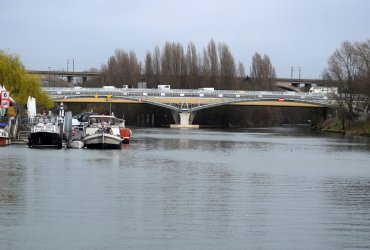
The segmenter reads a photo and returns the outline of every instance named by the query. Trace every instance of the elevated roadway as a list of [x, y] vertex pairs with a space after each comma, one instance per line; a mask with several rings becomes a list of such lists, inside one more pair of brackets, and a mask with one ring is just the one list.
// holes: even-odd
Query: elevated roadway
[[[28, 70], [27, 72], [30, 74], [35, 74], [41, 76], [57, 76], [66, 77], [70, 79], [74, 77], [80, 77], [84, 79], [91, 77], [96, 77], [103, 78], [105, 77], [105, 73], [101, 72], [81, 71], [74, 71], [52, 70]], [[289, 85], [294, 87], [294, 85], [298, 83], [309, 84], [324, 84], [328, 83], [325, 80], [321, 79], [311, 79], [291, 78], [273, 78], [269, 79], [271, 82], [280, 83], [286, 83], [281, 86], [282, 88], [288, 87], [290, 91], [291, 90], [292, 90], [289, 86]], [[238, 77], [237, 79], [240, 80], [245, 80], [245, 78]], [[145, 79], [145, 75], [141, 75], [141, 79]]]
[[49, 87], [43, 88], [52, 98], [54, 102], [65, 103], [125, 103], [148, 104], [163, 107], [171, 110], [180, 116], [180, 124], [187, 124], [191, 123], [191, 114], [199, 110], [218, 106], [227, 105], [260, 106], [300, 107], [307, 107], [311, 108], [324, 107], [335, 107], [335, 101], [331, 96], [323, 94], [300, 93], [291, 91], [278, 92], [260, 91], [236, 91], [220, 90], [210, 91], [190, 89], [181, 89], [163, 90], [157, 89], [97, 88], [58, 88]]

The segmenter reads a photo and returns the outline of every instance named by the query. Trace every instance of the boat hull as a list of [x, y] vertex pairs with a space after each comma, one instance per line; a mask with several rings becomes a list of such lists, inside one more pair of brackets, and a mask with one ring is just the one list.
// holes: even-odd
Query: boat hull
[[8, 132], [6, 131], [2, 128], [0, 128], [0, 146], [4, 146], [9, 145], [11, 144], [11, 140], [9, 136], [8, 137]]
[[68, 143], [67, 148], [69, 148], [82, 149], [84, 147], [84, 143], [82, 141], [78, 140], [74, 141], [72, 141]]
[[45, 132], [33, 132], [35, 133], [31, 133], [28, 139], [29, 140], [28, 145], [29, 147], [34, 148], [62, 148], [62, 138], [59, 133]]
[[120, 149], [121, 147], [121, 138], [118, 136], [113, 135], [104, 133], [99, 133], [97, 134], [89, 135], [82, 139], [86, 148], [91, 149]]
[[127, 144], [129, 144], [130, 141], [131, 131], [129, 128], [120, 128], [120, 134], [122, 141], [122, 143]]
[[0, 137], [0, 146], [4, 146], [12, 144], [11, 143], [11, 139], [6, 137]]

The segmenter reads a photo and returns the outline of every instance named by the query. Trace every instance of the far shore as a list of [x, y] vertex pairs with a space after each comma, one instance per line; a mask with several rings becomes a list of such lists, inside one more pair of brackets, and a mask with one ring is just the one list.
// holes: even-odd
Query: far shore
[[344, 127], [342, 121], [337, 119], [328, 119], [324, 124], [324, 125], [321, 129], [322, 131], [327, 132], [335, 133], [339, 133], [347, 135], [359, 136], [370, 137], [370, 121], [358, 121], [350, 123], [349, 125], [346, 121]]

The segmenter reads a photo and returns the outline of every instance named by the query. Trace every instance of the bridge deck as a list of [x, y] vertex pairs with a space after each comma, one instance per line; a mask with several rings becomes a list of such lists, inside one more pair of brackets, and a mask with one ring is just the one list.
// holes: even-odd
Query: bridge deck
[[164, 107], [180, 111], [188, 110], [197, 110], [214, 106], [229, 105], [267, 106], [311, 107], [321, 107], [334, 106], [335, 100], [329, 96], [324, 94], [317, 94], [289, 92], [248, 91], [226, 91], [228, 90], [210, 91], [178, 89], [167, 91], [163, 91], [156, 89], [122, 89], [116, 88], [112, 89], [96, 88], [43, 88], [52, 97], [55, 102], [94, 103], [134, 103], [141, 104], [145, 103]]

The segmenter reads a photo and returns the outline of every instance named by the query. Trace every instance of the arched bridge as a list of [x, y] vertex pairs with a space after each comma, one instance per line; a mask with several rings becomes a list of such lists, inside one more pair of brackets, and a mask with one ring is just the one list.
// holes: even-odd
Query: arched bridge
[[191, 89], [180, 89], [164, 90], [158, 89], [116, 88], [82, 88], [78, 87], [72, 88], [58, 88], [48, 87], [42, 89], [46, 92], [53, 98], [54, 102], [73, 103], [105, 103], [109, 102], [114, 103], [128, 103], [149, 104], [171, 109], [173, 113], [180, 117], [180, 124], [191, 124], [194, 113], [199, 110], [217, 106], [228, 105], [268, 106], [310, 107], [331, 107], [335, 106], [335, 100], [329, 96], [324, 94], [317, 94], [290, 92], [248, 91], [215, 90]]

